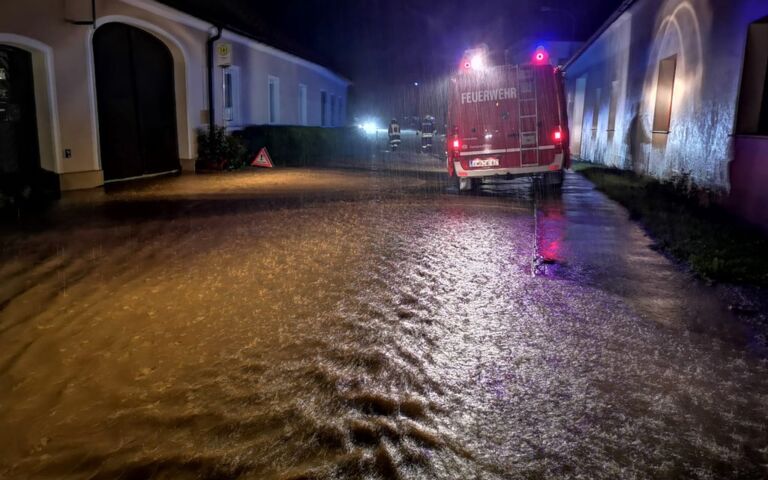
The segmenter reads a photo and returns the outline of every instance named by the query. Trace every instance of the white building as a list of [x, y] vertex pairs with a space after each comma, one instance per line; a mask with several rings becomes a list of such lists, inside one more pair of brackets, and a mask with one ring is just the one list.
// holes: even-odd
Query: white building
[[627, 0], [604, 26], [565, 67], [569, 106], [571, 151], [577, 157], [662, 178], [685, 174], [690, 176], [697, 184], [726, 192], [728, 206], [749, 221], [768, 227], [768, 120], [768, 0]]
[[[151, 0], [15, 0], [0, 2], [0, 140], [0, 174], [35, 164], [58, 175], [62, 190], [93, 187], [115, 180], [194, 168], [196, 129], [208, 123], [207, 41], [215, 32], [214, 25]], [[349, 81], [324, 67], [226, 29], [214, 46], [214, 108], [216, 124], [234, 128], [254, 124], [336, 126], [345, 124]], [[36, 140], [36, 148], [25, 148]]]

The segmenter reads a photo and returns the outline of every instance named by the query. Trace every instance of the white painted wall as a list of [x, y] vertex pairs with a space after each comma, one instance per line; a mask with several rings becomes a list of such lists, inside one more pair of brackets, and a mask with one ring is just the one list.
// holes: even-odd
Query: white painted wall
[[[299, 112], [299, 84], [307, 85], [307, 120], [309, 126], [320, 126], [321, 115], [320, 108], [320, 91], [324, 90], [337, 96], [341, 96], [346, 100], [348, 83], [337, 76], [313, 69], [282, 59], [260, 49], [250, 47], [248, 41], [234, 45], [233, 64], [241, 68], [241, 88], [240, 97], [243, 103], [243, 124], [268, 124], [268, 77], [272, 76], [279, 79], [280, 87], [280, 124], [289, 125], [300, 125]], [[237, 36], [228, 34], [222, 40], [230, 42], [237, 41]], [[221, 72], [217, 72], [217, 85], [220, 81]], [[342, 126], [346, 122], [340, 122]], [[217, 94], [221, 93], [219, 88]]]
[[[0, 3], [0, 42], [29, 50], [33, 54], [41, 145], [42, 166], [73, 180], [61, 182], [64, 189], [99, 185], [103, 182], [99, 153], [98, 124], [92, 54], [93, 27], [73, 25], [65, 21], [66, 14], [89, 12], [86, 0], [26, 0]], [[195, 130], [207, 121], [206, 40], [210, 27], [207, 23], [150, 0], [97, 0], [97, 26], [112, 22], [121, 22], [143, 29], [159, 38], [170, 50], [174, 60], [179, 149], [182, 162], [196, 157]], [[320, 90], [326, 90], [344, 98], [344, 106], [349, 82], [323, 67], [233, 33], [225, 32], [222, 40], [234, 44], [234, 64], [240, 67], [240, 111], [243, 124], [267, 123], [267, 79], [270, 74], [281, 79], [281, 124], [298, 124], [298, 83], [306, 84], [308, 89], [308, 125], [320, 125]], [[216, 68], [215, 80], [216, 122], [223, 125], [222, 71]], [[63, 158], [64, 149], [72, 150], [72, 158]]]
[[[722, 1], [718, 0], [639, 0], [566, 69], [568, 94], [575, 99], [577, 79], [587, 77], [582, 125], [571, 125], [571, 132], [581, 132], [581, 146], [575, 155], [588, 160], [638, 171], [662, 178], [679, 173], [690, 173], [699, 185], [729, 188], [728, 164], [733, 159], [732, 144], [736, 108], [748, 24], [768, 14], [768, 2], [757, 0]], [[678, 57], [669, 134], [654, 134], [652, 129], [659, 61], [673, 54]], [[613, 82], [617, 82], [618, 96], [615, 133], [607, 132], [610, 92]], [[597, 89], [602, 89], [597, 130], [592, 134], [593, 104]]]

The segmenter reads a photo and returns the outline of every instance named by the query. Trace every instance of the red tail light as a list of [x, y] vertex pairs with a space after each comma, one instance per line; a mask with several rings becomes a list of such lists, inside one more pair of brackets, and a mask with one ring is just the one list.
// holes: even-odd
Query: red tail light
[[457, 150], [460, 148], [460, 143], [459, 139], [454, 139], [453, 142], [453, 148]]
[[562, 139], [562, 133], [560, 129], [556, 129], [553, 135], [553, 138], [555, 142], [560, 142]]

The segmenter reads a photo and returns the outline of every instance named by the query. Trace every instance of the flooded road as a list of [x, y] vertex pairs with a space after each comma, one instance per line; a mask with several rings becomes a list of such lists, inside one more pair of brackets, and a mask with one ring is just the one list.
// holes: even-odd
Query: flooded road
[[768, 474], [768, 372], [764, 337], [741, 326], [714, 296], [649, 247], [650, 241], [622, 210], [572, 173], [561, 195], [536, 196], [525, 185], [488, 187], [485, 195], [459, 196], [431, 172], [394, 174], [383, 161], [379, 173], [332, 170], [289, 170], [161, 180], [112, 193], [71, 196], [39, 230], [3, 234], [0, 273], [0, 468], [1, 478], [132, 479], [154, 478], [271, 479], [437, 478], [442, 479], [571, 478], [765, 478]]

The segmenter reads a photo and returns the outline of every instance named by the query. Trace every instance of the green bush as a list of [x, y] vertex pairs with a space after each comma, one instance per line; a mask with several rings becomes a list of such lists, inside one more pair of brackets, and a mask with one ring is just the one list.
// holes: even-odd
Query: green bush
[[196, 164], [197, 169], [234, 170], [244, 166], [247, 160], [246, 149], [239, 137], [229, 134], [225, 128], [216, 126], [211, 133], [208, 129], [201, 128], [197, 130], [198, 152], [198, 158]]
[[274, 164], [278, 166], [314, 166], [325, 165], [334, 160], [341, 159], [358, 158], [369, 153], [370, 145], [358, 128], [350, 127], [334, 128], [260, 125], [248, 127], [235, 133], [245, 144], [248, 154], [248, 158], [252, 158], [262, 147], [266, 147]]

